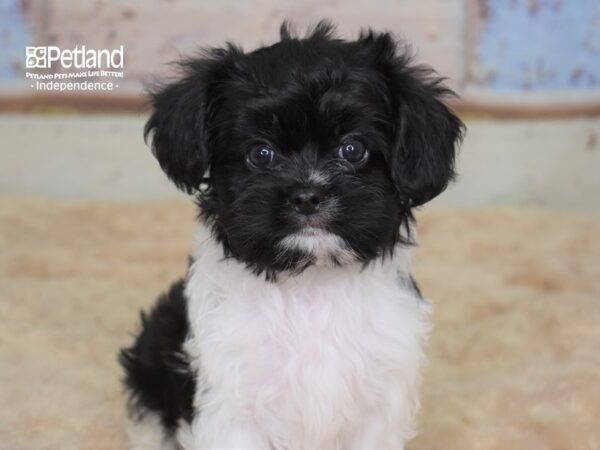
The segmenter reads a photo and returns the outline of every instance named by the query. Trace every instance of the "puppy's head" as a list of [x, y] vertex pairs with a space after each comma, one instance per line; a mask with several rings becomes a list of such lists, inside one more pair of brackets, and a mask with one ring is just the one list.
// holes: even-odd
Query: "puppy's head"
[[183, 77], [152, 94], [154, 111], [146, 126], [146, 134], [152, 134], [152, 150], [166, 173], [181, 190], [197, 193], [203, 219], [212, 226], [215, 238], [224, 246], [226, 254], [242, 261], [257, 272], [272, 276], [281, 271], [300, 271], [314, 263], [344, 264], [353, 261], [367, 262], [390, 253], [398, 242], [408, 242], [408, 225], [412, 209], [441, 194], [454, 175], [455, 148], [464, 128], [460, 121], [441, 101], [449, 92], [428, 68], [411, 65], [409, 56], [399, 49], [390, 34], [364, 33], [355, 42], [333, 38], [331, 26], [321, 23], [303, 39], [292, 37], [286, 27], [282, 27], [281, 42], [246, 54], [234, 46], [211, 50], [201, 57], [183, 62]]

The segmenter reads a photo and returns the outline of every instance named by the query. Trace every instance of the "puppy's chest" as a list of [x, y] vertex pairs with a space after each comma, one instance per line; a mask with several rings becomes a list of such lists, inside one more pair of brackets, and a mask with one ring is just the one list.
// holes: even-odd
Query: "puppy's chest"
[[321, 273], [308, 273], [303, 277], [281, 285], [260, 283], [223, 286], [212, 291], [191, 293], [190, 318], [203, 373], [209, 386], [221, 392], [236, 392], [244, 407], [263, 423], [300, 421], [306, 424], [315, 417], [334, 428], [349, 420], [363, 408], [373, 406], [410, 360], [416, 343], [412, 338], [406, 341], [412, 330], [417, 334], [421, 332], [422, 317], [416, 297], [402, 289], [392, 275], [375, 273], [352, 276], [329, 277]]

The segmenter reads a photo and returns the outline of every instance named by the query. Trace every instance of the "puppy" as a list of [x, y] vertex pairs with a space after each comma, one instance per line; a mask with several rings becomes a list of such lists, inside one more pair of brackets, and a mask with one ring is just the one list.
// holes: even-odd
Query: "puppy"
[[335, 38], [331, 25], [321, 22], [303, 38], [295, 37], [284, 23], [279, 43], [247, 53], [232, 45], [204, 52], [203, 56], [182, 62], [182, 78], [152, 93], [154, 110], [144, 131], [151, 136], [153, 153], [168, 176], [182, 191], [196, 194], [202, 224], [197, 234], [197, 245], [186, 279], [173, 285], [148, 315], [142, 314], [142, 329], [133, 346], [121, 352], [132, 420], [131, 449], [401, 449], [413, 435], [423, 342], [427, 334], [429, 305], [421, 296], [411, 273], [409, 249], [413, 241], [411, 211], [441, 193], [453, 178], [455, 151], [463, 130], [462, 122], [441, 102], [450, 92], [431, 69], [413, 65], [405, 51], [388, 33], [363, 32], [355, 42]]

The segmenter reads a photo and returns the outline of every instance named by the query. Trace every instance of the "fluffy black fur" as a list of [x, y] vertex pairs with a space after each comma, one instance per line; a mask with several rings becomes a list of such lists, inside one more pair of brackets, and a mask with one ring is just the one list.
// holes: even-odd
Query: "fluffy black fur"
[[158, 414], [167, 433], [174, 433], [179, 419], [191, 421], [193, 412], [192, 405], [195, 389], [195, 380], [185, 356], [182, 346], [188, 332], [188, 325], [184, 292], [184, 283], [182, 279], [171, 286], [169, 292], [161, 296], [149, 316], [141, 314], [142, 329], [133, 346], [121, 351], [119, 360], [126, 373], [125, 384], [130, 394], [129, 405], [130, 414], [138, 419], [149, 412]]
[[[409, 243], [408, 225], [412, 219], [411, 209], [425, 203], [443, 191], [454, 176], [455, 149], [464, 129], [462, 123], [441, 101], [451, 93], [429, 68], [413, 65], [405, 48], [399, 47], [388, 33], [364, 32], [355, 42], [334, 38], [332, 26], [321, 22], [304, 39], [296, 38], [284, 24], [279, 43], [247, 53], [234, 46], [206, 51], [202, 56], [182, 62], [182, 78], [158, 89], [151, 95], [154, 111], [146, 126], [144, 135], [152, 137], [152, 150], [169, 178], [182, 190], [196, 195], [203, 220], [212, 227], [214, 237], [221, 243], [227, 256], [243, 261], [253, 271], [274, 280], [280, 271], [299, 272], [315, 261], [301, 250], [281, 249], [280, 240], [306, 226], [319, 227], [342, 238], [363, 264], [390, 254], [398, 241]], [[121, 352], [133, 413], [158, 412], [166, 429], [173, 433], [178, 419], [191, 420], [194, 382], [181, 348], [188, 331], [182, 281], [165, 294], [148, 317], [142, 316], [142, 330], [134, 346]], [[319, 213], [307, 216], [294, 210], [293, 193], [304, 188], [318, 189], [324, 206]], [[273, 149], [275, 157], [268, 167], [259, 168], [248, 163], [248, 152], [258, 147]], [[340, 147], [351, 141], [367, 149], [368, 156], [358, 164], [340, 157]], [[320, 182], [310, 178], [316, 171]], [[419, 292], [413, 279], [410, 287]]]
[[[214, 235], [223, 245], [227, 254], [244, 262], [257, 273], [265, 272], [272, 277], [282, 270], [300, 271], [313, 262], [309, 256], [290, 249], [283, 254], [277, 246], [281, 239], [305, 225], [290, 205], [290, 193], [306, 183], [309, 172], [316, 169], [328, 175], [329, 181], [324, 196], [340, 202], [333, 216], [320, 226], [344, 239], [362, 262], [367, 262], [390, 253], [399, 240], [409, 241], [408, 234], [399, 232], [412, 219], [411, 208], [421, 205], [441, 193], [454, 176], [455, 146], [462, 136], [463, 124], [441, 101], [451, 93], [429, 68], [412, 65], [407, 50], [398, 46], [389, 33], [365, 32], [354, 42], [334, 38], [332, 26], [322, 21], [303, 39], [296, 38], [284, 24], [279, 43], [247, 53], [234, 46], [210, 50], [181, 64], [183, 75], [180, 80], [160, 88], [152, 94], [154, 111], [145, 128], [146, 136], [151, 135], [153, 151], [164, 170], [177, 186], [188, 193], [196, 193], [203, 220], [212, 225]], [[369, 150], [369, 159], [366, 165], [356, 168], [337, 157], [337, 150], [348, 139], [358, 140]], [[248, 167], [246, 153], [257, 144], [276, 150], [276, 161], [271, 167], [260, 169]]]

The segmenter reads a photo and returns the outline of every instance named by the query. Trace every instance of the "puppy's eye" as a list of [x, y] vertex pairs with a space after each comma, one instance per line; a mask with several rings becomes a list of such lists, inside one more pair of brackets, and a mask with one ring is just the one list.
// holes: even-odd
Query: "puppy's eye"
[[339, 148], [338, 153], [339, 158], [347, 161], [355, 165], [360, 164], [365, 162], [368, 157], [368, 152], [364, 145], [360, 142], [355, 140], [346, 142]]
[[257, 168], [264, 168], [269, 166], [274, 159], [275, 153], [273, 149], [269, 147], [264, 145], [260, 145], [253, 148], [247, 153], [246, 158], [247, 163], [251, 166]]

